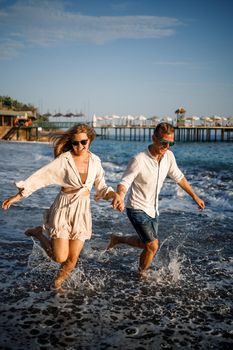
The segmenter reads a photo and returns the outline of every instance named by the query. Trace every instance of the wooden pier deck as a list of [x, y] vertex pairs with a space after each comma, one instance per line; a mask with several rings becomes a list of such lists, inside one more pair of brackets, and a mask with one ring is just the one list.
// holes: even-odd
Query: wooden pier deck
[[[206, 127], [175, 127], [175, 140], [178, 142], [203, 142], [222, 141], [233, 141], [233, 127]], [[102, 126], [94, 128], [98, 135], [103, 139], [113, 139], [121, 141], [151, 141], [152, 136], [154, 131], [154, 127], [119, 127]]]
[[[211, 127], [197, 126], [199, 127], [175, 127], [175, 138], [176, 142], [233, 142], [233, 126]], [[109, 139], [121, 141], [149, 141], [150, 143], [154, 131], [154, 127], [147, 127], [133, 126], [129, 127], [123, 126], [96, 126], [95, 130], [98, 136], [102, 139]], [[36, 141], [38, 140], [47, 141], [49, 132], [52, 132], [61, 128], [66, 129], [72, 126], [72, 125], [53, 125], [46, 123], [45, 127], [41, 126], [23, 127], [11, 127], [1, 132], [0, 139], [9, 140], [21, 140]]]

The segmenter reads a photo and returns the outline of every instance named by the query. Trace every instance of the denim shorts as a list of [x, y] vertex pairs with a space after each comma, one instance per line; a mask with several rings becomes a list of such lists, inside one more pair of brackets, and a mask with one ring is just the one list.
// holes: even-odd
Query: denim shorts
[[143, 243], [146, 243], [151, 242], [157, 239], [158, 239], [158, 217], [153, 218], [151, 217], [143, 211], [138, 209], [126, 208], [126, 212], [128, 217], [140, 238]]

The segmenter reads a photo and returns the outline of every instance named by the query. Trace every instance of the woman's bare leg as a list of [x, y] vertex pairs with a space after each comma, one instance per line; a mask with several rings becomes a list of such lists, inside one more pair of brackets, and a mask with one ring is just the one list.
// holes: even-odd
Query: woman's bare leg
[[29, 229], [25, 231], [26, 236], [31, 236], [37, 239], [40, 243], [42, 247], [50, 258], [57, 262], [62, 264], [60, 269], [54, 281], [54, 288], [60, 288], [62, 284], [68, 277], [70, 273], [75, 267], [80, 254], [84, 244], [84, 242], [77, 240], [71, 240], [60, 238], [49, 240], [42, 232], [42, 226], [37, 227]]
[[[68, 245], [63, 242], [58, 242], [58, 238], [53, 242], [54, 251], [54, 255], [58, 259], [55, 261], [62, 262], [57, 260], [61, 260], [65, 257], [64, 256], [63, 257], [61, 253], [62, 249], [65, 255], [68, 247], [68, 256], [64, 263], [62, 265], [54, 281], [54, 287], [58, 290], [66, 279], [67, 279], [71, 272], [75, 267], [77, 263], [79, 257], [84, 245], [84, 242], [79, 240], [70, 240], [68, 241]], [[57, 251], [57, 256], [56, 254]]]
[[40, 226], [37, 227], [28, 229], [25, 232], [26, 235], [29, 236], [36, 238], [40, 242], [41, 246], [47, 254], [49, 257], [53, 259], [53, 252], [51, 242], [51, 240], [44, 235], [43, 235], [42, 231], [42, 227]]

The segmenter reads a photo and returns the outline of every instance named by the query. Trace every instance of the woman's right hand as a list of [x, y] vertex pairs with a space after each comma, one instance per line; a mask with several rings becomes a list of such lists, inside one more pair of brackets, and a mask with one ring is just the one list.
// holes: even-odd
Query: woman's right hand
[[2, 203], [2, 209], [6, 210], [10, 208], [12, 204], [17, 202], [22, 198], [20, 194], [21, 193], [17, 193], [17, 194], [9, 198], [5, 199]]

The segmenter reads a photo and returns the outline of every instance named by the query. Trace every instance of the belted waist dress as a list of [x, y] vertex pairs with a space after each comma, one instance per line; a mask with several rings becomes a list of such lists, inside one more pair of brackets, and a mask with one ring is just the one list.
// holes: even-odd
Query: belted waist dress
[[58, 185], [64, 188], [69, 188], [70, 192], [65, 192], [61, 189], [50, 208], [44, 212], [43, 231], [53, 238], [78, 239], [84, 241], [91, 238], [92, 232], [92, 222], [90, 204], [90, 193], [93, 185], [96, 191], [94, 198], [98, 200], [105, 197], [109, 191], [113, 191], [112, 187], [106, 185], [104, 174], [100, 158], [91, 152], [90, 152], [87, 177], [85, 184], [83, 184], [70, 151], [63, 153], [51, 162], [38, 170], [25, 180], [16, 182], [16, 185], [21, 192], [23, 197], [27, 197], [38, 189], [51, 185]]

